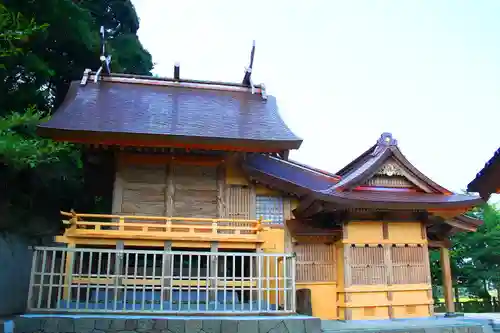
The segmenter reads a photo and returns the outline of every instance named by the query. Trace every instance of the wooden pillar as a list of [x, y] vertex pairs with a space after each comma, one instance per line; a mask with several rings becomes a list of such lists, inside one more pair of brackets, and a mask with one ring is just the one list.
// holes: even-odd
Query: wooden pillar
[[[73, 272], [74, 262], [74, 251], [69, 250], [73, 249], [77, 246], [73, 243], [69, 243], [68, 242], [67, 247], [69, 251], [66, 252], [65, 269], [64, 289], [63, 296], [66, 301], [71, 301], [71, 288]], [[79, 254], [82, 255], [82, 253]]]
[[444, 295], [446, 307], [448, 313], [455, 313], [455, 306], [453, 296], [452, 278], [450, 260], [449, 253], [449, 249], [445, 247], [440, 247], [440, 260], [442, 272], [443, 287], [444, 291]]
[[[174, 200], [173, 200], [175, 193], [174, 171], [174, 167], [172, 163], [170, 163], [166, 165], [166, 176], [165, 199], [165, 216], [170, 217], [174, 216]], [[170, 229], [166, 230], [170, 232]]]

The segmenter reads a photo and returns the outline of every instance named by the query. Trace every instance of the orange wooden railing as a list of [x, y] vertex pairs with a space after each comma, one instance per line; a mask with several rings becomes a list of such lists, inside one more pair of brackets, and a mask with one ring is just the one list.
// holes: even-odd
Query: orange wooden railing
[[200, 237], [214, 239], [223, 238], [252, 239], [256, 239], [260, 231], [263, 230], [263, 223], [270, 222], [262, 219], [254, 220], [245, 220], [221, 218], [173, 217], [155, 216], [136, 216], [101, 214], [82, 214], [74, 212], [60, 212], [66, 219], [62, 222], [70, 227], [65, 232], [65, 236], [82, 237], [86, 236], [99, 237], [113, 236], [119, 238], [122, 236], [144, 236], [158, 238], [187, 238]]

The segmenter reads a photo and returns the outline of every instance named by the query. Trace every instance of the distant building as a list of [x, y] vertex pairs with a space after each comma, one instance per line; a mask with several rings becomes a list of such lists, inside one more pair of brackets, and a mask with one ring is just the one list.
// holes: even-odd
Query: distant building
[[470, 192], [477, 192], [481, 195], [484, 200], [488, 200], [491, 195], [495, 193], [500, 193], [500, 147], [495, 153], [493, 157], [487, 162], [482, 170], [477, 174], [475, 179], [468, 184], [467, 190]]

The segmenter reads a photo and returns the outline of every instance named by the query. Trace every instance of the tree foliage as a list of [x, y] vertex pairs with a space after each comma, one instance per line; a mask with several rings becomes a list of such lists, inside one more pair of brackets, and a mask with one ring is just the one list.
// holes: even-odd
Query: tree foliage
[[64, 99], [71, 81], [80, 79], [85, 68], [97, 69], [100, 65], [100, 47], [99, 27], [104, 26], [109, 35], [108, 48], [112, 55], [112, 71], [149, 75], [153, 65], [151, 56], [142, 46], [136, 35], [140, 23], [130, 0], [4, 0], [0, 7], [0, 117], [0, 205], [0, 231], [19, 232], [33, 236], [53, 233], [60, 225], [59, 209], [81, 208], [91, 211], [96, 209], [96, 198], [89, 197], [83, 192], [84, 183], [80, 148], [69, 144], [55, 142], [38, 137], [35, 132], [37, 124], [47, 119]]
[[[476, 232], [460, 233], [452, 237], [453, 245], [450, 252], [453, 277], [456, 287], [465, 288], [470, 295], [480, 298], [486, 299], [490, 298], [489, 290], [495, 289], [500, 291], [500, 210], [492, 205], [486, 205], [475, 210], [472, 214], [483, 219], [484, 223]], [[433, 252], [431, 255], [431, 269], [434, 285], [442, 285], [441, 272], [439, 261], [439, 253]]]

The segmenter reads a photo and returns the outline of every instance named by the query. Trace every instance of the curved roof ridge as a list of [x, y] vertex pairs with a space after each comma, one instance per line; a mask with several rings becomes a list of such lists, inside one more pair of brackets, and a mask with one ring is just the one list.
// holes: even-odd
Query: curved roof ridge
[[427, 185], [431, 190], [446, 195], [454, 193], [439, 185], [421, 172], [406, 158], [399, 148], [397, 140], [388, 132], [384, 132], [380, 136], [375, 145], [357, 158], [347, 166], [342, 169], [340, 173], [344, 173], [341, 180], [326, 191], [342, 191], [357, 186], [361, 182], [372, 176], [383, 164], [391, 156], [404, 168], [408, 170], [413, 176]]
[[289, 160], [284, 160], [282, 161], [288, 162], [307, 169], [318, 173], [338, 179], [341, 179], [341, 176], [338, 175], [321, 169], [313, 167], [307, 164], [302, 163], [294, 160], [288, 159]]
[[438, 184], [424, 174], [415, 167], [406, 157], [399, 148], [400, 147], [394, 146], [396, 147], [391, 147], [391, 151], [393, 152], [393, 156], [405, 167], [410, 171], [418, 178], [423, 181], [428, 185], [438, 192], [448, 195], [451, 194], [455, 194], [449, 190]]
[[194, 88], [201, 88], [234, 91], [239, 91], [253, 93], [260, 93], [263, 99], [267, 98], [266, 92], [264, 84], [255, 84], [251, 87], [242, 83], [221, 81], [201, 80], [190, 79], [153, 76], [121, 73], [112, 73], [108, 74], [104, 73], [97, 75], [97, 73], [86, 69], [80, 82], [81, 85], [86, 85], [89, 79], [93, 81], [115, 82], [119, 83], [136, 84], [185, 87]]

